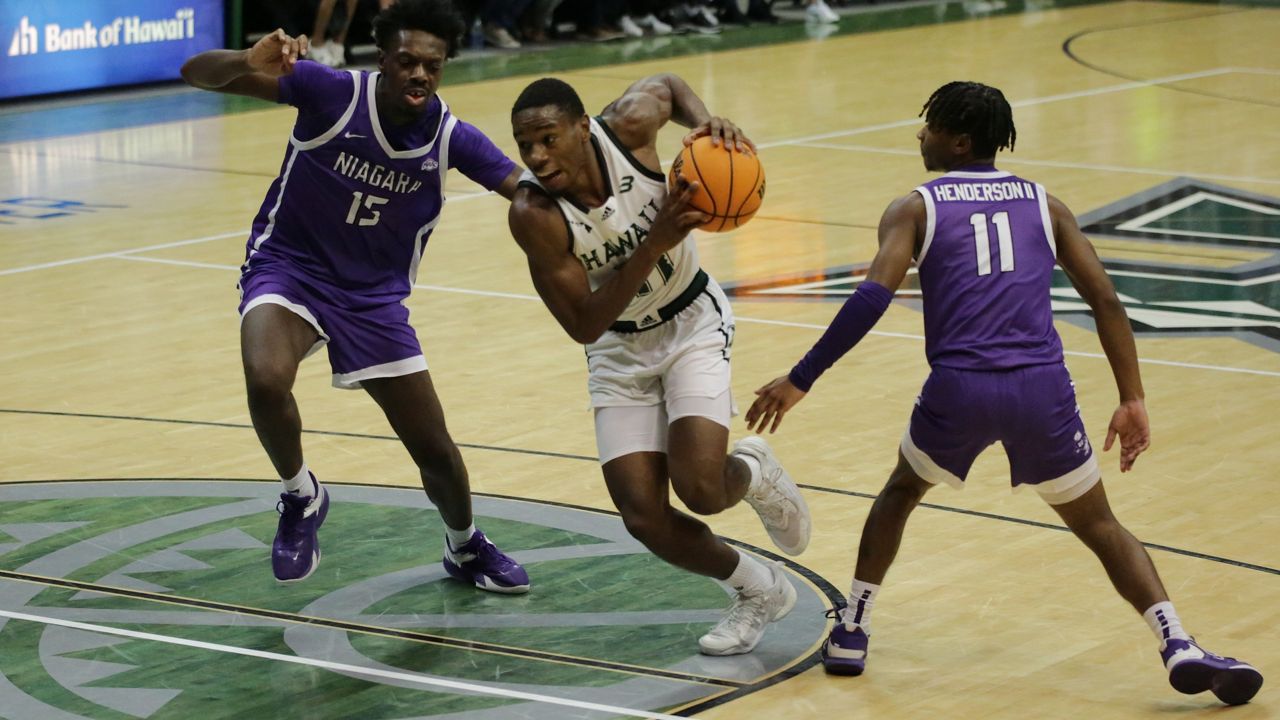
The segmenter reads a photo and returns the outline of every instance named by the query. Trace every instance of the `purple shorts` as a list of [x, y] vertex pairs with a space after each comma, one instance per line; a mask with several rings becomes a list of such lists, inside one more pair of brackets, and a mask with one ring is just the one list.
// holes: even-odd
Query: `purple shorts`
[[1065, 503], [1080, 497], [1100, 479], [1100, 470], [1079, 414], [1073, 383], [1064, 364], [1052, 364], [993, 371], [977, 371], [935, 367], [923, 386], [901, 444], [902, 454], [921, 478], [935, 484], [944, 482], [960, 488], [978, 454], [997, 441], [1003, 445], [1008, 457], [1013, 487], [1034, 486], [1051, 505]]
[[241, 317], [259, 305], [269, 303], [280, 305], [300, 316], [314, 328], [320, 337], [308, 355], [327, 344], [335, 388], [357, 389], [363, 379], [405, 376], [428, 368], [415, 332], [408, 322], [409, 310], [401, 301], [375, 301], [311, 279], [305, 279], [266, 265], [257, 265], [240, 277], [241, 300], [239, 310]]

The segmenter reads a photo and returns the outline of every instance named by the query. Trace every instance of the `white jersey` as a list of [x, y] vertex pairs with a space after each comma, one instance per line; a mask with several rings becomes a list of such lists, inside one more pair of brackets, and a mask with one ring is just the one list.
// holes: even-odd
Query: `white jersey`
[[[667, 193], [667, 183], [663, 175], [646, 167], [625, 148], [609, 128], [598, 118], [591, 118], [590, 125], [592, 144], [603, 171], [608, 197], [604, 204], [595, 208], [585, 208], [564, 197], [556, 198], [571, 235], [573, 253], [584, 264], [592, 291], [604, 284], [634, 253], [647, 236]], [[690, 237], [662, 256], [647, 280], [610, 329], [621, 332], [635, 332], [662, 324], [692, 302], [707, 284], [707, 275], [700, 270], [695, 244]], [[520, 182], [541, 188], [533, 174], [526, 171]]]

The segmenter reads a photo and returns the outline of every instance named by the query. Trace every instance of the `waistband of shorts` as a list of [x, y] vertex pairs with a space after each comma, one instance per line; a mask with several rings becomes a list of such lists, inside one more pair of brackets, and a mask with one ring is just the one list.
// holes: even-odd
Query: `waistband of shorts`
[[692, 304], [707, 286], [710, 277], [700, 268], [694, 278], [682, 293], [672, 301], [658, 310], [660, 322], [642, 328], [632, 321], [617, 321], [610, 326], [609, 330], [620, 333], [635, 333], [647, 331], [661, 326]]

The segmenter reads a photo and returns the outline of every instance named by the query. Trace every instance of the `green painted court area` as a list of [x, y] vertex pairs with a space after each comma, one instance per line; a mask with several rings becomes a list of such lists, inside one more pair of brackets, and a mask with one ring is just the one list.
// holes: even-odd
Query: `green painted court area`
[[[626, 717], [641, 709], [660, 713], [729, 692], [743, 692], [808, 656], [825, 629], [822, 609], [829, 600], [797, 577], [801, 598], [795, 612], [766, 635], [767, 644], [745, 658], [707, 658], [697, 654], [697, 638], [714, 624], [730, 599], [720, 585], [664, 565], [632, 540], [613, 515], [511, 499], [476, 497], [477, 524], [529, 569], [534, 587], [526, 596], [503, 596], [483, 592], [448, 578], [439, 563], [443, 528], [420, 490], [332, 485], [333, 504], [321, 534], [323, 561], [313, 576], [298, 584], [279, 584], [269, 570], [269, 546], [275, 531], [275, 483], [152, 481], [0, 485], [0, 649], [0, 707], [21, 717], [182, 718]], [[618, 711], [560, 706], [556, 699], [598, 704]]]

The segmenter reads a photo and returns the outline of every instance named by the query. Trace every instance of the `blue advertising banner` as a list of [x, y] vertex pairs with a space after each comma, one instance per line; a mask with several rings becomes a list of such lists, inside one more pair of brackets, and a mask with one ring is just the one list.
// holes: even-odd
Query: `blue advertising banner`
[[177, 78], [182, 62], [193, 53], [223, 46], [223, 0], [5, 0], [0, 3], [0, 99]]

